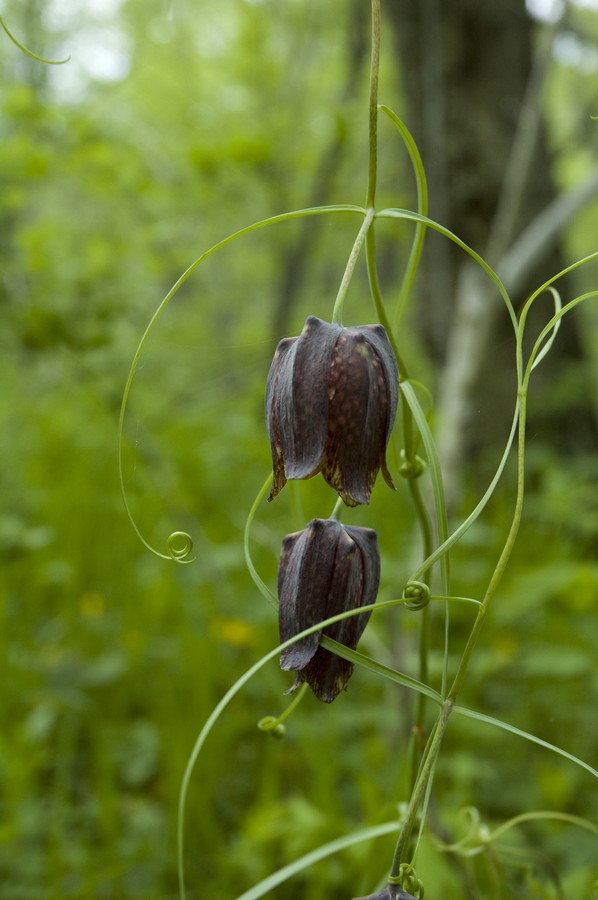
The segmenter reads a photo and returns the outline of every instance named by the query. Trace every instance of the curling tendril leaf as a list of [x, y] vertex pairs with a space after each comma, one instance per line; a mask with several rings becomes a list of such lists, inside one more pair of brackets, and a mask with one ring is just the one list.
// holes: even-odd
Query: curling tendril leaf
[[406, 585], [403, 591], [403, 598], [407, 601], [405, 605], [409, 609], [415, 611], [423, 609], [429, 604], [431, 597], [430, 589], [427, 584], [419, 581], [409, 581]]
[[140, 359], [147, 343], [157, 323], [172, 299], [181, 287], [199, 267], [205, 261], [220, 249], [238, 239], [267, 226], [308, 216], [343, 213], [354, 213], [365, 215], [367, 211], [354, 205], [331, 205], [333, 206], [312, 207], [280, 214], [258, 221], [227, 236], [202, 253], [178, 278], [155, 310], [142, 335], [132, 360], [122, 396], [119, 417], [117, 436], [117, 451], [119, 480], [122, 498], [126, 513], [137, 536], [147, 549], [155, 555], [163, 559], [172, 560], [174, 556], [161, 553], [146, 540], [136, 522], [128, 501], [123, 470], [124, 427], [129, 397]]
[[270, 715], [260, 719], [257, 725], [258, 729], [271, 735], [276, 738], [282, 738], [285, 734], [285, 726], [275, 717]]
[[167, 545], [168, 551], [170, 558], [179, 563], [183, 563], [187, 564], [195, 561], [196, 557], [190, 557], [193, 550], [193, 541], [191, 537], [188, 533], [181, 531], [176, 531], [168, 536]]
[[307, 683], [304, 683], [297, 692], [293, 700], [289, 705], [278, 717], [270, 716], [263, 717], [258, 723], [258, 728], [262, 731], [270, 733], [275, 737], [280, 738], [284, 736], [285, 732], [285, 727], [283, 723], [292, 713], [305, 695], [308, 689]]

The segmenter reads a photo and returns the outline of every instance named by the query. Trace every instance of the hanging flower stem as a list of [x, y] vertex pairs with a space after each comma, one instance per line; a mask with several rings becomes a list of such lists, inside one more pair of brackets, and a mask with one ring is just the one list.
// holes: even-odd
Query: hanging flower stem
[[377, 173], [377, 138], [378, 96], [380, 49], [380, 0], [372, 0], [372, 27], [369, 102], [369, 157], [368, 180], [366, 207], [373, 208], [375, 204]]
[[432, 732], [423, 758], [418, 777], [410, 798], [406, 814], [399, 835], [393, 859], [390, 875], [390, 879], [398, 879], [402, 864], [406, 862], [410, 851], [411, 837], [419, 809], [438, 757], [443, 737], [453, 704], [446, 700]]
[[[369, 104], [368, 108], [369, 116], [369, 155], [366, 203], [367, 212], [364, 221], [353, 246], [335, 302], [332, 315], [332, 322], [336, 324], [342, 324], [342, 312], [344, 301], [363, 242], [373, 222], [375, 215], [375, 200], [377, 176], [377, 143], [378, 93], [380, 53], [380, 0], [372, 0], [372, 23]], [[380, 319], [390, 336], [391, 332], [390, 324]]]
[[[378, 96], [381, 34], [380, 19], [380, 0], [372, 0], [372, 32], [369, 101], [369, 162], [366, 206], [369, 213], [374, 211], [377, 180], [377, 148]], [[400, 354], [391, 323], [386, 312], [378, 277], [376, 262], [375, 224], [373, 220], [366, 234], [366, 256], [370, 289], [379, 320], [386, 330], [397, 360], [401, 380], [408, 380], [409, 374]], [[424, 559], [432, 553], [432, 532], [428, 513], [416, 478], [409, 478], [409, 491], [421, 530]], [[423, 732], [426, 702], [424, 697], [419, 697], [416, 702], [411, 752], [410, 785], [414, 784], [419, 763], [419, 737]], [[427, 681], [430, 621], [429, 608], [422, 611], [420, 628], [419, 673], [421, 681]], [[415, 457], [412, 413], [407, 403], [401, 403], [402, 415], [404, 452], [405, 460], [412, 464]]]
[[374, 208], [368, 209], [351, 251], [333, 308], [332, 319], [333, 324], [342, 325], [342, 314], [345, 297], [352, 278], [356, 263], [362, 246], [367, 233], [373, 221], [374, 215]]

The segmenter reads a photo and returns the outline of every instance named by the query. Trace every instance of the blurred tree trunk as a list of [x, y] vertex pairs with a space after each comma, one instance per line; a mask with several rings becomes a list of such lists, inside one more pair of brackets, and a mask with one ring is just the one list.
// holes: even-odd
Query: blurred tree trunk
[[[285, 257], [281, 260], [280, 285], [277, 293], [278, 302], [274, 312], [273, 327], [273, 337], [277, 340], [287, 333], [294, 306], [301, 294], [306, 272], [306, 266], [318, 238], [319, 224], [317, 218], [307, 218], [302, 221], [298, 239]], [[363, 76], [364, 66], [370, 48], [369, 33], [370, 12], [368, 5], [361, 0], [350, 0], [345, 27], [346, 38], [345, 77], [339, 95], [338, 106], [341, 113], [346, 103], [353, 99]], [[325, 149], [315, 170], [310, 194], [305, 205], [310, 206], [325, 205], [329, 200], [331, 183], [339, 166], [346, 143], [346, 128], [339, 117], [336, 131], [330, 143]]]
[[[43, 56], [46, 51], [46, 34], [43, 24], [43, 0], [24, 0], [21, 4], [12, 8], [10, 18], [6, 17], [7, 24], [24, 45], [35, 53]], [[2, 34], [4, 51], [13, 54], [13, 61], [17, 77], [37, 90], [41, 92], [46, 86], [48, 78], [48, 66], [33, 59], [29, 55], [6, 43], [6, 36]]]
[[[470, 0], [453, 0], [449, 5], [437, 0], [394, 0], [387, 4], [403, 85], [408, 123], [420, 149], [430, 185], [430, 216], [449, 228], [494, 266], [505, 282], [516, 308], [530, 291], [560, 269], [556, 244], [561, 222], [556, 215], [543, 234], [527, 254], [517, 253], [519, 237], [540, 212], [551, 208], [555, 195], [540, 117], [542, 87], [551, 56], [551, 34], [545, 34], [545, 42], [534, 40], [536, 27], [526, 13], [524, 0], [500, 0], [488, 4]], [[420, 274], [419, 325], [439, 369], [438, 442], [446, 478], [449, 501], [457, 494], [464, 464], [475, 467], [476, 450], [506, 438], [515, 398], [514, 341], [504, 304], [479, 268], [467, 260], [462, 251], [434, 233], [428, 233]], [[579, 352], [575, 328], [566, 318], [553, 352], [574, 356]], [[475, 444], [471, 426], [475, 418]]]

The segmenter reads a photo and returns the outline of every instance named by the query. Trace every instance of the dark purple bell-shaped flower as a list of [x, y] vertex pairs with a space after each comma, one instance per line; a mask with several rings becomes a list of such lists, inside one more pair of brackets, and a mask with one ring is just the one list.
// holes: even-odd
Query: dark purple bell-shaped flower
[[404, 891], [398, 886], [390, 885], [380, 891], [362, 898], [354, 898], [354, 900], [417, 900], [412, 895]]
[[267, 379], [266, 398], [266, 415], [273, 460], [274, 477], [270, 500], [280, 492], [288, 479], [307, 479], [321, 472], [326, 480], [349, 506], [368, 503], [379, 469], [390, 487], [394, 487], [386, 463], [386, 450], [395, 418], [398, 400], [398, 371], [396, 359], [385, 330], [380, 324], [346, 328], [309, 316], [300, 336], [280, 340]]
[[[279, 624], [281, 643], [307, 628], [336, 614], [375, 602], [380, 576], [380, 561], [376, 531], [367, 528], [343, 525], [335, 519], [313, 519], [303, 531], [284, 537], [278, 570]], [[353, 671], [353, 664], [318, 645], [322, 633], [354, 650], [372, 613], [368, 612], [347, 618], [301, 639], [284, 650], [281, 657], [281, 669], [296, 672], [296, 680], [289, 693], [306, 681], [318, 699], [329, 703], [344, 689]]]

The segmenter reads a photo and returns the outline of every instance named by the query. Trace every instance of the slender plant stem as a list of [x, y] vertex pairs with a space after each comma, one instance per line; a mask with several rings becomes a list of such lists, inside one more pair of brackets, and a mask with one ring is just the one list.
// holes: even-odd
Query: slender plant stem
[[377, 143], [378, 93], [380, 53], [380, 0], [372, 0], [371, 8], [372, 12], [371, 60], [370, 73], [369, 100], [369, 154], [368, 181], [366, 207], [373, 208], [375, 204], [377, 173]]
[[[369, 212], [374, 212], [377, 177], [377, 148], [378, 96], [380, 53], [380, 0], [372, 0], [372, 32], [369, 100], [369, 162], [366, 206]], [[385, 327], [396, 357], [401, 378], [408, 379], [408, 374], [397, 347], [392, 326], [388, 318], [382, 297], [377, 273], [374, 223], [372, 222], [366, 234], [366, 255], [371, 292], [380, 322]], [[421, 496], [419, 486], [414, 479], [409, 479], [409, 489], [421, 530], [424, 547], [424, 559], [432, 552], [432, 539], [429, 517]], [[419, 761], [418, 738], [422, 732], [425, 713], [425, 698], [419, 697], [416, 702], [411, 759], [411, 770], [410, 783], [414, 784]], [[430, 618], [429, 610], [425, 609], [421, 618], [419, 659], [420, 663], [420, 680], [427, 681]], [[414, 462], [413, 437], [413, 416], [407, 404], [402, 403], [404, 453], [407, 462]]]
[[[395, 338], [386, 311], [379, 282], [377, 271], [375, 247], [375, 223], [373, 222], [366, 235], [366, 258], [370, 289], [379, 320], [386, 330], [396, 357], [401, 379], [408, 380], [408, 373], [399, 353]], [[432, 553], [432, 533], [429, 515], [422, 497], [420, 488], [416, 478], [409, 478], [409, 490], [422, 536], [424, 560]], [[409, 784], [413, 787], [419, 763], [419, 737], [423, 732], [425, 712], [425, 698], [417, 698], [414, 717], [413, 734], [410, 752], [410, 765]], [[422, 614], [420, 629], [419, 669], [420, 681], [427, 681], [430, 620], [429, 611], [426, 607]], [[407, 463], [415, 463], [413, 427], [413, 415], [407, 402], [401, 402], [403, 433], [404, 457]], [[428, 570], [426, 569], [421, 577], [426, 577]]]
[[336, 324], [342, 324], [342, 315], [344, 300], [350, 284], [358, 257], [365, 238], [374, 218], [374, 210], [371, 208], [366, 211], [364, 220], [355, 241], [345, 269], [344, 273], [335, 302], [332, 315], [332, 322]]
[[413, 789], [404, 821], [400, 831], [391, 868], [390, 877], [394, 879], [398, 877], [401, 865], [407, 860], [413, 828], [422, 799], [435, 766], [446, 727], [452, 708], [450, 701], [445, 701], [429, 740], [416, 783]]
[[[385, 328], [397, 359], [401, 379], [408, 380], [408, 373], [399, 353], [395, 338], [387, 316], [377, 274], [374, 222], [366, 235], [366, 253], [368, 274], [371, 292], [379, 319]], [[420, 488], [416, 478], [409, 478], [409, 490], [422, 536], [424, 560], [432, 554], [432, 532], [429, 515], [422, 497]], [[412, 744], [410, 751], [410, 762], [409, 785], [413, 786], [419, 763], [419, 737], [423, 732], [425, 712], [425, 700], [417, 699], [414, 717]], [[415, 456], [413, 426], [413, 415], [407, 402], [401, 402], [404, 456], [406, 463], [415, 463]], [[420, 628], [419, 673], [421, 681], [427, 681], [430, 620], [429, 610], [425, 608], [422, 615]], [[427, 576], [428, 568], [422, 574], [423, 579]]]
[[342, 499], [340, 496], [337, 500], [330, 516], [330, 518], [340, 522], [342, 513], [344, 506]]
[[408, 380], [409, 376], [405, 365], [400, 354], [385, 307], [377, 273], [375, 233], [375, 221], [373, 221], [366, 235], [366, 253], [367, 267], [370, 290], [379, 321], [384, 326], [397, 361], [400, 380]]
[[[374, 208], [375, 200], [377, 172], [377, 124], [378, 110], [377, 106], [380, 56], [380, 0], [372, 0], [372, 23], [369, 101], [369, 153], [366, 213], [364, 222], [358, 234], [348, 261], [333, 309], [332, 322], [342, 325], [342, 313], [344, 301], [363, 241], [369, 230], [374, 218], [375, 212]], [[390, 325], [387, 331], [391, 332]]]

